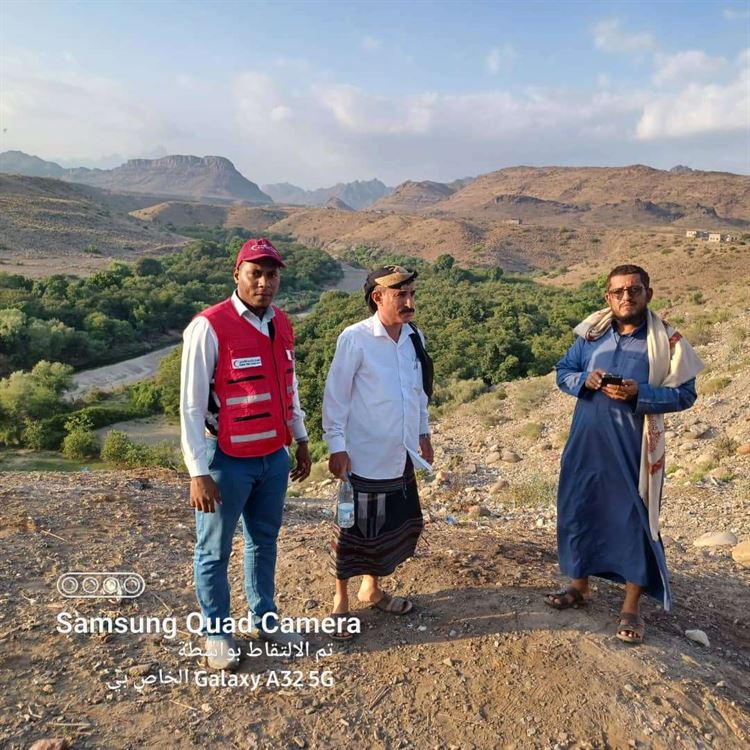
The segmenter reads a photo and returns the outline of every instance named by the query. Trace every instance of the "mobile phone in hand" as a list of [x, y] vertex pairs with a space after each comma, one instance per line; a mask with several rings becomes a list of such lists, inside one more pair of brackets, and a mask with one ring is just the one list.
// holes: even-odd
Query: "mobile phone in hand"
[[619, 375], [609, 373], [605, 373], [602, 377], [601, 384], [602, 387], [608, 385], [622, 385], [623, 381], [623, 377]]

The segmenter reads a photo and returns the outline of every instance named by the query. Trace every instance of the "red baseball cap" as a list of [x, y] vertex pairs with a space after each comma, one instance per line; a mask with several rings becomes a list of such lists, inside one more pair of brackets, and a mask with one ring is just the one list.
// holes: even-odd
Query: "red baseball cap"
[[255, 262], [263, 258], [267, 258], [272, 260], [282, 267], [287, 267], [279, 252], [267, 238], [259, 238], [257, 239], [249, 239], [243, 244], [238, 253], [235, 265], [235, 269], [244, 261]]

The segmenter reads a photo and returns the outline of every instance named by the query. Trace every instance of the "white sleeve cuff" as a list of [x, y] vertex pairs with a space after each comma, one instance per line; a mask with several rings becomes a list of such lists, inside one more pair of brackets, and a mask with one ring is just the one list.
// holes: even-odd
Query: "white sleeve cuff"
[[326, 438], [326, 442], [328, 446], [330, 454], [342, 452], [346, 451], [346, 442], [344, 436], [335, 436], [330, 438]]

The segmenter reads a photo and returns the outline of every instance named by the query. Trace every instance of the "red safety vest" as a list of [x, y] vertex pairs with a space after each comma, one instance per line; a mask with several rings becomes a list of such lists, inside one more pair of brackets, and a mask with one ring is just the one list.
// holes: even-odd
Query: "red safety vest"
[[218, 339], [218, 356], [212, 387], [220, 406], [218, 422], [218, 445], [225, 454], [235, 457], [257, 457], [269, 455], [292, 441], [294, 358], [294, 335], [289, 319], [280, 309], [274, 306], [273, 328], [275, 333], [273, 341], [239, 316], [230, 298], [198, 314], [208, 319]]

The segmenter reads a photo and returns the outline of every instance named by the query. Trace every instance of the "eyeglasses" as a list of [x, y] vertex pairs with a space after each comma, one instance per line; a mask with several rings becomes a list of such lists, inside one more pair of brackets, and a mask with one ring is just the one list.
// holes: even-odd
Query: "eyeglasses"
[[624, 287], [608, 290], [607, 294], [611, 295], [617, 299], [622, 299], [627, 292], [628, 297], [633, 298], [639, 297], [644, 291], [644, 287], [639, 285], [628, 287]]

